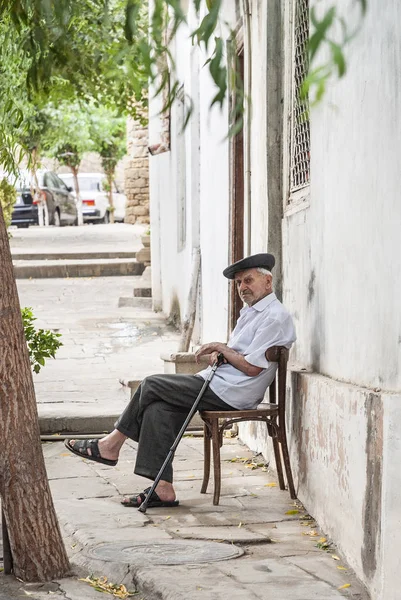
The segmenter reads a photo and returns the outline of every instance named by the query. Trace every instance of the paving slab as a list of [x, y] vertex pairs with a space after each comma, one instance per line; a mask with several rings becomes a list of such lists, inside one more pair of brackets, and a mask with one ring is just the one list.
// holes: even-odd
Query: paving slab
[[181, 527], [175, 530], [177, 536], [184, 539], [196, 539], [226, 541], [234, 543], [250, 543], [263, 542], [268, 543], [270, 540], [268, 536], [250, 531], [239, 526], [243, 524], [241, 522], [236, 526], [209, 526], [203, 525], [199, 527]]
[[135, 570], [135, 580], [139, 588], [156, 599], [156, 593], [164, 600], [209, 600], [213, 597], [213, 600], [257, 600], [258, 598], [248, 587], [240, 584], [231, 577], [224, 574], [215, 566], [211, 565], [207, 567], [197, 567], [190, 570], [185, 567], [174, 567], [174, 572], [169, 567], [148, 568]]

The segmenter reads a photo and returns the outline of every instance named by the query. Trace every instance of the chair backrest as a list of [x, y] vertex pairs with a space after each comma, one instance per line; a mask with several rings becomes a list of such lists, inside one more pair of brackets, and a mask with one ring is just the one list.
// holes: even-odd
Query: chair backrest
[[289, 350], [283, 346], [273, 346], [268, 349], [265, 354], [266, 358], [269, 362], [278, 362], [278, 367], [276, 376], [269, 388], [269, 401], [273, 404], [277, 403], [277, 394], [278, 396], [278, 401], [279, 423], [285, 422], [286, 383], [287, 371], [287, 366], [289, 354]]

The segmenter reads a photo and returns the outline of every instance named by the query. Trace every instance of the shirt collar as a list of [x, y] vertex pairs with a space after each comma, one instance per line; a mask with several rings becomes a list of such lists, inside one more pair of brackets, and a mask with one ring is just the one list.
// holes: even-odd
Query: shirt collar
[[270, 294], [260, 300], [255, 304], [252, 306], [247, 308], [249, 308], [254, 309], [259, 312], [261, 312], [275, 300], [277, 299], [275, 294], [274, 293], [270, 293]]

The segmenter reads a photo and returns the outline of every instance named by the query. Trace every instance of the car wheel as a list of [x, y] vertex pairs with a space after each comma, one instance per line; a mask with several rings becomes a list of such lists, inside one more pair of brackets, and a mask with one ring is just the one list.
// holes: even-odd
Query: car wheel
[[59, 212], [57, 208], [54, 213], [53, 220], [53, 225], [56, 227], [60, 227], [61, 225], [60, 213]]
[[17, 224], [17, 228], [28, 228], [29, 226], [29, 224], [27, 223], [20, 223], [22, 224]]

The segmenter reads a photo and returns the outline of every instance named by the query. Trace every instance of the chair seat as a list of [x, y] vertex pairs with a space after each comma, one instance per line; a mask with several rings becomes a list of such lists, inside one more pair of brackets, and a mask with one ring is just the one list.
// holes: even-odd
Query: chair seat
[[256, 418], [263, 416], [271, 416], [274, 414], [278, 413], [278, 404], [264, 403], [259, 407], [255, 409], [244, 410], [222, 411], [201, 411], [200, 415], [202, 419], [224, 419], [247, 418], [251, 419]]

